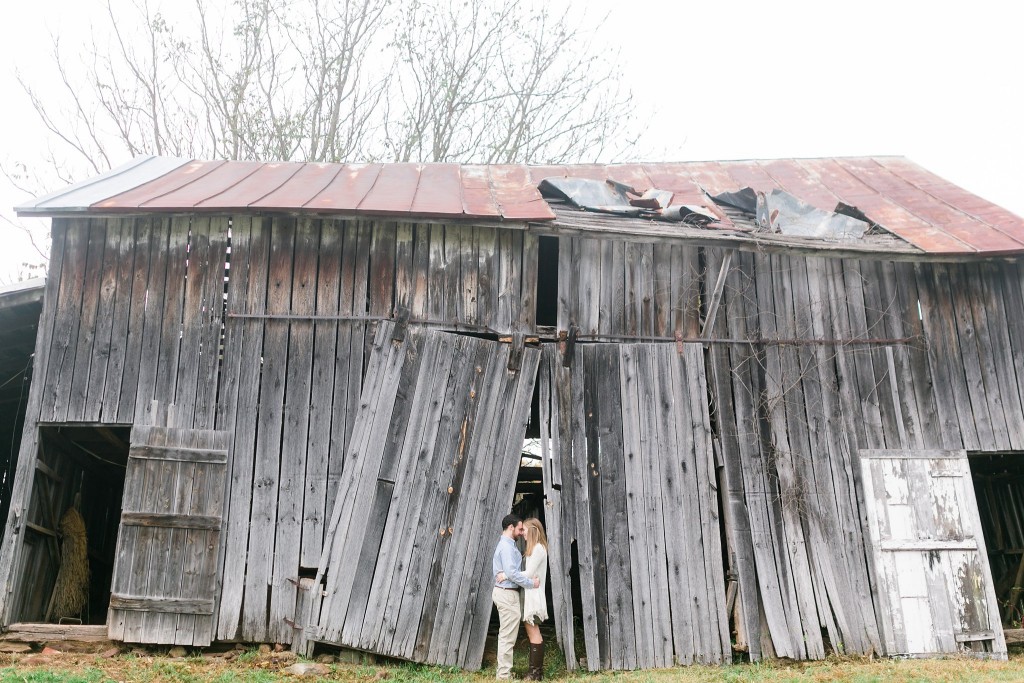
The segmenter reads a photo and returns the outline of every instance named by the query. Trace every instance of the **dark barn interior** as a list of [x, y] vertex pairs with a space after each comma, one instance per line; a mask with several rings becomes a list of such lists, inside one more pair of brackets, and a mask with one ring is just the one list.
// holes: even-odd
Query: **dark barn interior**
[[43, 278], [0, 287], [0, 516], [6, 517], [10, 499], [17, 456], [24, 424], [38, 324], [42, 308]]

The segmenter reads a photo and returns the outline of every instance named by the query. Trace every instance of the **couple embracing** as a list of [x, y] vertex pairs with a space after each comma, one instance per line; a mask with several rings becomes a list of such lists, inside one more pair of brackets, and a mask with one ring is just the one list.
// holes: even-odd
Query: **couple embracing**
[[[523, 521], [517, 515], [509, 514], [502, 519], [502, 533], [494, 553], [492, 565], [493, 590], [492, 597], [499, 614], [499, 626], [496, 675], [499, 680], [511, 678], [514, 645], [518, 636], [520, 620], [524, 624], [530, 644], [529, 672], [524, 680], [542, 680], [544, 648], [539, 626], [548, 616], [546, 599], [547, 541], [543, 526], [538, 519], [533, 518]], [[526, 538], [526, 557], [525, 568], [521, 570], [523, 558], [515, 542], [519, 538]]]

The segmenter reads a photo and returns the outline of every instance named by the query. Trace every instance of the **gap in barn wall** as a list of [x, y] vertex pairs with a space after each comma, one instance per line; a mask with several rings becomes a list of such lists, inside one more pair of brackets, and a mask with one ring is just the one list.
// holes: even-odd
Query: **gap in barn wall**
[[1004, 628], [1021, 628], [1024, 617], [1024, 452], [973, 452], [968, 455], [981, 524], [1000, 613]]
[[536, 325], [541, 326], [556, 326], [558, 315], [558, 270], [560, 238], [545, 236], [538, 236], [538, 269], [536, 289]]
[[25, 550], [19, 570], [21, 587], [13, 615], [14, 622], [59, 622], [101, 625], [105, 623], [111, 590], [111, 580], [120, 519], [130, 427], [126, 425], [47, 424], [39, 426], [39, 449], [35, 472], [35, 482], [25, 525]]

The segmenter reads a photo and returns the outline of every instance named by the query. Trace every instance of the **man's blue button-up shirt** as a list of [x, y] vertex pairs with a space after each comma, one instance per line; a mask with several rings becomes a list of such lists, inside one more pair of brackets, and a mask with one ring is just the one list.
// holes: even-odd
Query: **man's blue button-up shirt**
[[[521, 570], [522, 556], [514, 541], [503, 534], [499, 539], [492, 561], [492, 578], [498, 586], [506, 588], [533, 588], [533, 580], [525, 575]], [[506, 581], [497, 582], [497, 576], [499, 572], [505, 572]]]

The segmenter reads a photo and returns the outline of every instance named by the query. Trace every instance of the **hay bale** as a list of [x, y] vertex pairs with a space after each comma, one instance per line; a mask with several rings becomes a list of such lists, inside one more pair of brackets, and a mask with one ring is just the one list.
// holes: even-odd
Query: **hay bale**
[[64, 513], [59, 524], [59, 530], [62, 536], [61, 562], [54, 588], [48, 618], [53, 621], [66, 617], [80, 617], [87, 605], [89, 594], [89, 566], [86, 528], [83, 518], [75, 508], [71, 507]]

